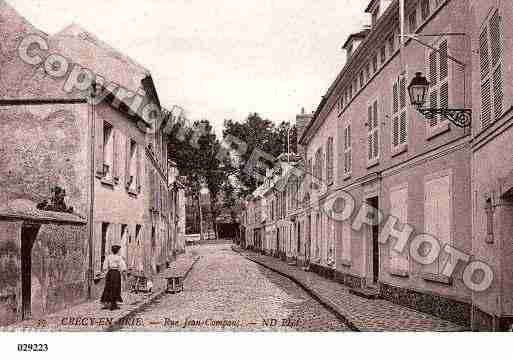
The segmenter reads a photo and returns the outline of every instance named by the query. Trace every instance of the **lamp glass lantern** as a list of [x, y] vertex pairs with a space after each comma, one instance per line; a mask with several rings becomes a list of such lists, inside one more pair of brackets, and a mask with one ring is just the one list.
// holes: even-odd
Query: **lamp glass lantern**
[[408, 90], [410, 98], [411, 104], [417, 108], [422, 108], [426, 102], [426, 98], [429, 88], [430, 84], [426, 78], [421, 72], [416, 72], [415, 76], [412, 80], [408, 87]]

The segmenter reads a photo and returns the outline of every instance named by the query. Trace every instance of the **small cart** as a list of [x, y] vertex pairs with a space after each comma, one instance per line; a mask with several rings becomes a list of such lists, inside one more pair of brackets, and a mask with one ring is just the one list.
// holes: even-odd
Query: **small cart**
[[169, 269], [164, 272], [163, 275], [166, 280], [167, 283], [166, 292], [171, 293], [178, 293], [183, 291], [183, 274], [173, 268], [174, 269]]
[[131, 274], [131, 290], [136, 293], [143, 292], [147, 293], [152, 291], [152, 284], [151, 282], [146, 275], [142, 272], [135, 272]]
[[167, 292], [170, 293], [178, 293], [183, 291], [183, 279], [181, 276], [174, 274], [175, 275], [170, 275], [166, 277], [167, 283]]

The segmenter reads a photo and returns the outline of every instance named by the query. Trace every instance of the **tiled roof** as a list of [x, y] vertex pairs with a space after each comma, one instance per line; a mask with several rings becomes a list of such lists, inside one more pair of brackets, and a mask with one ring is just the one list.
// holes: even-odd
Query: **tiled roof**
[[151, 74], [148, 70], [127, 56], [123, 54], [98, 38], [93, 34], [76, 24], [72, 24], [50, 37], [51, 47], [60, 54], [101, 76], [105, 78], [107, 82], [114, 82], [134, 92], [141, 88], [141, 81]]
[[15, 200], [1, 207], [0, 208], [0, 219], [13, 219], [24, 220], [32, 222], [51, 222], [71, 224], [82, 225], [87, 223], [87, 221], [76, 214], [47, 211], [38, 210], [33, 202], [26, 200]]

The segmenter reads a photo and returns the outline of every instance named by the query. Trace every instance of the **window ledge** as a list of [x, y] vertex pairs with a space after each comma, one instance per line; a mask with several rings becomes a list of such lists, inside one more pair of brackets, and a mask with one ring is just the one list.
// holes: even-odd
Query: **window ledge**
[[343, 259], [341, 259], [340, 262], [342, 266], [347, 267], [351, 267], [352, 265], [352, 264], [351, 260]]
[[423, 273], [422, 275], [422, 279], [426, 280], [424, 281], [439, 283], [447, 285], [452, 285], [453, 282], [452, 277], [448, 277], [443, 275], [428, 273]]
[[409, 274], [407, 270], [398, 269], [392, 268], [394, 269], [390, 269], [389, 274], [392, 276], [406, 278], [410, 277], [409, 276]]
[[429, 127], [429, 123], [428, 125], [426, 139], [428, 141], [433, 139], [438, 136], [450, 131], [450, 125], [448, 121], [444, 122], [445, 123], [440, 124], [435, 127]]
[[392, 149], [391, 154], [392, 157], [394, 157], [404, 153], [408, 151], [408, 147], [407, 143], [403, 143], [405, 144], [401, 144]]
[[138, 196], [139, 193], [136, 191], [132, 189], [127, 189], [128, 194], [132, 196], [136, 196], [134, 197]]
[[374, 159], [369, 161], [368, 159], [367, 164], [367, 169], [368, 169], [375, 166], [379, 164], [379, 158]]
[[111, 178], [102, 177], [101, 180], [100, 178], [102, 184], [112, 187], [114, 187], [114, 180]]

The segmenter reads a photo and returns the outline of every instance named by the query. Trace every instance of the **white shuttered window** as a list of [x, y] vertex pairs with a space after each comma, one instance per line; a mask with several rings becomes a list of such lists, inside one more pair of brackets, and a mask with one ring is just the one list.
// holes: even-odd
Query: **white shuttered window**
[[[391, 207], [390, 214], [399, 220], [396, 226], [397, 229], [406, 224], [408, 220], [407, 204], [408, 204], [408, 186], [402, 186], [391, 190], [390, 195], [390, 205]], [[394, 270], [409, 271], [408, 248], [407, 248], [401, 253], [393, 249], [397, 241], [389, 241], [390, 245], [389, 250], [390, 267]]]
[[502, 46], [502, 22], [498, 10], [495, 10], [482, 28], [479, 40], [480, 67], [481, 83], [481, 125], [483, 129], [489, 126], [493, 121], [498, 119], [502, 115], [503, 107], [503, 98], [502, 55], [503, 51]]
[[[430, 86], [429, 92], [428, 105], [431, 108], [449, 108], [449, 80], [448, 43], [446, 39], [444, 39], [434, 44], [434, 47], [438, 49], [438, 51], [430, 50], [428, 51], [427, 62]], [[447, 120], [440, 116], [435, 116], [427, 122], [430, 129], [436, 128], [441, 125], [445, 125]]]
[[405, 76], [401, 76], [393, 83], [392, 92], [392, 124], [391, 128], [392, 132], [392, 151], [397, 150], [407, 144], [408, 140], [407, 115], [407, 80]]
[[[444, 245], [451, 243], [451, 226], [452, 218], [451, 207], [452, 209], [451, 178], [449, 174], [429, 180], [425, 184], [424, 217], [425, 227], [425, 233], [434, 236], [438, 240], [442, 254]], [[444, 263], [438, 257], [433, 264], [427, 265], [425, 270], [429, 273], [438, 274], [442, 272]]]
[[349, 121], [348, 120], [344, 128], [344, 175], [350, 175], [352, 170], [352, 161], [351, 140], [351, 125]]
[[379, 159], [379, 131], [378, 108], [378, 102], [376, 99], [372, 104], [368, 106], [367, 137], [368, 155], [367, 159], [369, 164], [375, 164]]

